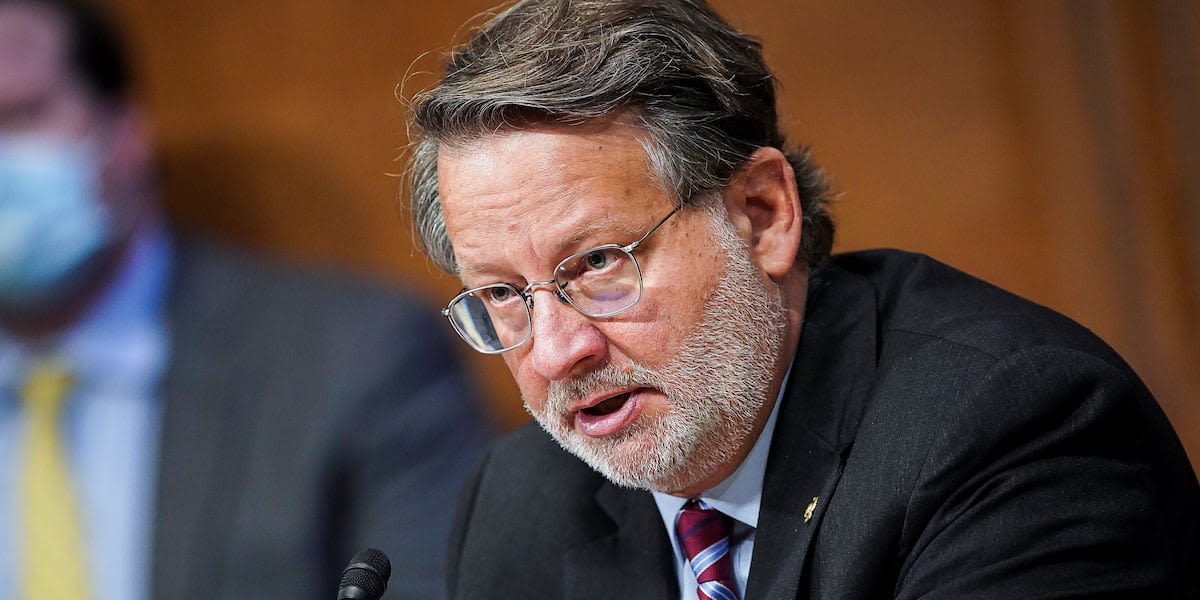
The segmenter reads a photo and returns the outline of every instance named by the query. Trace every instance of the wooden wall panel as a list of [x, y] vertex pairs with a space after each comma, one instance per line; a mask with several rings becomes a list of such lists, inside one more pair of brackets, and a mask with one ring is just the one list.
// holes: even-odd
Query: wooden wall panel
[[[1200, 461], [1199, 343], [1200, 329], [1200, 115], [1200, 20], [1195, 2], [978, 1], [932, 0], [905, 3], [717, 0], [715, 5], [737, 25], [760, 36], [782, 84], [782, 113], [793, 139], [811, 145], [841, 191], [839, 249], [894, 246], [926, 252], [1075, 317], [1114, 345], [1142, 373], [1184, 438], [1194, 462]], [[491, 6], [489, 1], [416, 2], [289, 0], [187, 2], [183, 0], [114, 0], [126, 22], [143, 72], [143, 95], [158, 132], [163, 159], [164, 197], [176, 222], [281, 256], [346, 267], [407, 284], [440, 304], [458, 285], [437, 273], [413, 248], [408, 226], [399, 211], [396, 157], [405, 143], [403, 106], [394, 97], [395, 87], [414, 64], [417, 71], [437, 70], [437, 56], [465, 20]], [[470, 357], [488, 383], [497, 412], [508, 426], [527, 418], [500, 359]], [[430, 76], [417, 76], [413, 87], [427, 86]]]

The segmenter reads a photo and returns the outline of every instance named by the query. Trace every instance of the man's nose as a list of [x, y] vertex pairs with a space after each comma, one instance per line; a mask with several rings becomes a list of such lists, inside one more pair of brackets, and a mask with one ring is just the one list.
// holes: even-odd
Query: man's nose
[[563, 380], [589, 368], [602, 359], [607, 351], [607, 340], [590, 319], [578, 311], [571, 304], [560, 300], [553, 289], [542, 288], [533, 292], [531, 356], [533, 368], [540, 376], [549, 381]]

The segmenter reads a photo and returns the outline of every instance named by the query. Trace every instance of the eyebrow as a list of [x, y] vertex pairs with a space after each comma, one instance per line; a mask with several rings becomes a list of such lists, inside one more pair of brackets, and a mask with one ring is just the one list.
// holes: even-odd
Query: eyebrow
[[477, 275], [498, 270], [496, 267], [489, 263], [483, 263], [475, 265], [466, 265], [456, 260], [456, 274], [460, 280], [465, 280], [468, 276]]
[[[551, 246], [552, 250], [551, 255], [559, 257], [551, 269], [568, 256], [584, 249], [580, 247], [586, 239], [599, 235], [599, 232], [629, 225], [616, 219], [609, 213], [602, 217], [591, 221], [576, 230], [570, 235], [558, 241]], [[465, 265], [458, 263], [457, 275], [465, 284], [468, 277], [479, 276], [488, 273], [504, 272], [508, 270], [489, 261]], [[595, 246], [612, 243], [621, 245], [629, 243], [637, 238], [637, 233], [622, 232], [617, 235], [632, 237], [629, 239], [597, 240]], [[522, 278], [528, 281], [537, 280], [542, 275], [536, 275], [534, 279]]]

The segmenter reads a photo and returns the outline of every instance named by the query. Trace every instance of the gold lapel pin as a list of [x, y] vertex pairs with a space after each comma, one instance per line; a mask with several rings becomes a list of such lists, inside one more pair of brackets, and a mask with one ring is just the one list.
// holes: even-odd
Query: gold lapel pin
[[811, 501], [808, 505], [804, 513], [803, 517], [805, 523], [808, 523], [811, 519], [818, 503], [820, 497], [813, 497]]

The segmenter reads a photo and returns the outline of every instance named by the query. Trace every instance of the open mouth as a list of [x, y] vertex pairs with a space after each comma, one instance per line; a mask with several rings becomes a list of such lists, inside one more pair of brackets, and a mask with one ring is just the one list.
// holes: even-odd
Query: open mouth
[[619, 410], [630, 397], [630, 393], [624, 393], [612, 397], [592, 406], [585, 408], [581, 412], [590, 416], [603, 416], [611, 414]]
[[614, 395], [590, 406], [575, 411], [575, 423], [578, 430], [589, 437], [604, 437], [616, 433], [638, 418], [641, 411], [641, 394], [635, 390]]

